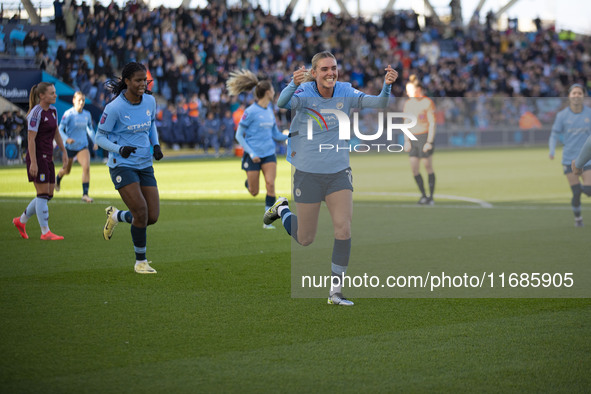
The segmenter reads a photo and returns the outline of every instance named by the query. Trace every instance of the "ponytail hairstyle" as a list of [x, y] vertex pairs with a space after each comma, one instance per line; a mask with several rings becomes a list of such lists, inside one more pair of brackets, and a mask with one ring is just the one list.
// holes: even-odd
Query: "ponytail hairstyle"
[[32, 87], [30, 91], [29, 100], [29, 108], [27, 116], [35, 106], [40, 103], [40, 95], [46, 93], [47, 89], [54, 84], [47, 82], [40, 82]]
[[336, 63], [336, 58], [331, 52], [327, 51], [323, 51], [318, 53], [314, 55], [311, 61], [312, 65], [312, 68], [306, 72], [305, 77], [303, 83], [308, 82], [315, 81], [315, 79], [311, 72], [314, 69], [316, 69], [318, 62], [322, 59], [327, 58], [331, 58], [335, 60]]
[[272, 88], [271, 83], [267, 80], [260, 81], [255, 74], [248, 70], [242, 70], [230, 72], [230, 78], [226, 81], [226, 86], [230, 96], [236, 96], [241, 93], [249, 91], [255, 88], [255, 96], [257, 100], [262, 99], [268, 90]]
[[[110, 80], [105, 83], [106, 90], [112, 93], [114, 97], [117, 97], [123, 90], [128, 89], [124, 79], [131, 79], [134, 73], [140, 71], [147, 72], [146, 68], [143, 64], [135, 62], [130, 62], [125, 65], [122, 71], [122, 77]], [[146, 85], [145, 93], [152, 94], [151, 90], [148, 90]]]

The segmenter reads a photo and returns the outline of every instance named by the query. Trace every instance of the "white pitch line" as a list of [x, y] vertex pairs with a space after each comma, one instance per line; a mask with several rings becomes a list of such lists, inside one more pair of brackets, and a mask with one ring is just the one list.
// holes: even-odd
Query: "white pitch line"
[[[391, 208], [444, 209], [480, 209], [484, 208], [488, 209], [505, 210], [546, 210], [569, 211], [573, 208], [567, 205], [561, 206], [529, 205], [511, 205], [499, 206], [499, 205], [486, 207], [479, 204], [475, 205], [436, 205], [432, 207], [426, 207], [418, 205], [415, 203], [390, 203], [386, 201], [377, 201], [373, 202], [367, 201], [354, 201], [354, 206], [365, 207]], [[261, 201], [254, 201], [250, 202], [246, 201], [241, 202], [221, 200], [217, 201], [190, 201], [184, 200], [180, 201], [164, 199], [160, 199], [160, 205], [189, 206], [260, 206]], [[51, 203], [68, 204], [91, 205], [113, 204], [114, 200], [119, 204], [121, 201], [119, 196], [113, 196], [113, 199], [108, 200], [100, 199], [95, 199], [94, 204], [88, 204], [76, 199], [54, 199]], [[27, 204], [32, 198], [13, 198], [9, 199], [0, 197], [0, 204], [17, 202]], [[582, 206], [582, 211], [591, 211], [591, 207]], [[412, 196], [416, 196], [416, 194], [408, 193]]]
[[[449, 195], [441, 194], [437, 194], [437, 199], [443, 199], [461, 201], [477, 204], [484, 208], [493, 208], [493, 205], [483, 200], [468, 197]], [[355, 192], [355, 195], [379, 196], [406, 197], [420, 197], [420, 195], [416, 193], [409, 193], [387, 192]]]

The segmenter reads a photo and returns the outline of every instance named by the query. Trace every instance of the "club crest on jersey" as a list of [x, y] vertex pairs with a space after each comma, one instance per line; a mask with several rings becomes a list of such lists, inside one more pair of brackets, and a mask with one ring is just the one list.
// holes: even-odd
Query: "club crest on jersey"
[[120, 183], [122, 181], [122, 177], [119, 175], [118, 175], [115, 180], [116, 180], [117, 183]]
[[147, 116], [150, 116], [151, 114], [150, 110], [147, 110], [146, 112]]
[[336, 108], [340, 110], [344, 107], [344, 103], [343, 102], [339, 102], [338, 104], [337, 102]]
[[44, 182], [46, 178], [45, 174], [40, 174], [39, 177], [41, 182]]

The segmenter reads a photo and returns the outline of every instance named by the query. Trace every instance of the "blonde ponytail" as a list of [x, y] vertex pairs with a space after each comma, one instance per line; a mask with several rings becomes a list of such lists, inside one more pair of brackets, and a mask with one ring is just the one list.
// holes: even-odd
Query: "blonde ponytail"
[[231, 96], [236, 96], [241, 93], [249, 91], [253, 89], [259, 82], [259, 81], [255, 74], [248, 70], [241, 70], [237, 71], [230, 72], [230, 78], [227, 80], [226, 85], [228, 91]]
[[230, 78], [226, 81], [226, 86], [230, 96], [236, 96], [243, 92], [247, 92], [256, 87], [255, 92], [255, 97], [259, 99], [263, 98], [266, 92], [272, 88], [271, 83], [267, 80], [260, 81], [255, 74], [248, 70], [241, 70], [237, 71], [230, 72]]

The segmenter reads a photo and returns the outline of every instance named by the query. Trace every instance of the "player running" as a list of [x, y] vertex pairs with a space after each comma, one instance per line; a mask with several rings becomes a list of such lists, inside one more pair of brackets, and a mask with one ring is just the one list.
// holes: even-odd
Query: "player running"
[[[156, 107], [155, 100], [147, 89], [147, 69], [140, 63], [132, 62], [125, 65], [122, 71], [122, 76], [119, 81], [113, 80], [109, 81], [108, 89], [116, 96], [104, 109], [98, 128], [96, 139], [98, 145], [109, 152], [108, 166], [113, 183], [129, 211], [120, 211], [112, 206], [106, 208], [107, 219], [103, 233], [105, 240], [111, 239], [114, 229], [118, 222], [126, 222], [131, 224], [131, 233], [136, 259], [135, 272], [143, 274], [155, 274], [156, 270], [152, 268], [146, 258], [147, 226], [157, 222], [159, 215], [159, 194], [152, 164], [152, 157], [159, 161], [163, 156], [160, 147], [155, 123]], [[151, 150], [153, 145], [153, 155]]]
[[[335, 115], [324, 114], [325, 124], [312, 122], [312, 139], [308, 139], [307, 127], [309, 118], [324, 109], [336, 109], [348, 114], [352, 108], [386, 108], [391, 90], [391, 86], [398, 76], [397, 72], [389, 66], [385, 69], [386, 73], [383, 87], [379, 96], [371, 96], [353, 88], [349, 83], [338, 82], [338, 71], [336, 58], [328, 51], [317, 53], [312, 59], [312, 68], [309, 72], [303, 67], [294, 72], [292, 81], [281, 93], [278, 102], [279, 107], [292, 110], [293, 115], [288, 146], [287, 159], [295, 168], [293, 183], [293, 192], [298, 216], [293, 215], [288, 206], [287, 198], [280, 197], [264, 215], [264, 223], [268, 225], [280, 217], [287, 232], [302, 246], [311, 245], [316, 235], [321, 202], [325, 201], [333, 223], [334, 239], [331, 270], [333, 280], [327, 304], [349, 306], [354, 304], [343, 296], [340, 279], [346, 272], [349, 262], [351, 246], [351, 226], [353, 205], [352, 194], [352, 174], [349, 161], [348, 141], [340, 140], [335, 128], [338, 123]], [[319, 149], [320, 144], [329, 144], [342, 148], [323, 151]]]
[[90, 173], [90, 155], [88, 147], [88, 136], [93, 137], [92, 119], [90, 113], [86, 110], [84, 110], [85, 96], [82, 92], [78, 91], [73, 95], [73, 107], [69, 109], [64, 113], [59, 126], [59, 130], [66, 145], [66, 150], [68, 155], [67, 166], [61, 169], [56, 178], [56, 191], [60, 191], [61, 186], [61, 182], [64, 176], [70, 173], [74, 159], [76, 157], [83, 170], [82, 179], [82, 187], [83, 191], [82, 200], [87, 203], [92, 203], [93, 199], [88, 196]]
[[[563, 135], [564, 146], [562, 159], [563, 171], [571, 188], [572, 193], [571, 206], [574, 214], [575, 222], [575, 227], [583, 227], [583, 219], [581, 209], [581, 193], [591, 196], [591, 162], [587, 161], [577, 161], [577, 167], [581, 170], [578, 173], [574, 172], [571, 164], [580, 152], [581, 148], [587, 139], [591, 134], [591, 109], [583, 104], [585, 94], [583, 86], [579, 84], [573, 84], [569, 89], [568, 100], [569, 98], [569, 106], [560, 111], [556, 117], [549, 140], [549, 156], [552, 161], [554, 158], [555, 150], [559, 135]], [[579, 179], [582, 178], [582, 186]]]
[[[275, 202], [276, 198], [275, 185], [277, 161], [275, 153], [276, 148], [275, 141], [284, 141], [289, 137], [280, 132], [277, 126], [272, 103], [275, 93], [274, 89], [268, 80], [259, 81], [255, 74], [246, 70], [236, 71], [232, 72], [227, 82], [227, 89], [232, 96], [255, 89], [256, 102], [246, 108], [236, 131], [235, 138], [244, 149], [244, 154], [242, 160], [242, 169], [246, 171], [247, 177], [245, 185], [252, 196], [258, 196], [260, 172], [263, 172], [267, 192], [265, 200], [265, 213]], [[274, 229], [272, 224], [263, 224], [263, 228]]]

